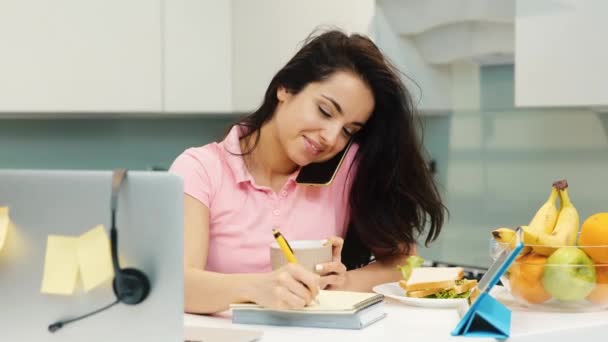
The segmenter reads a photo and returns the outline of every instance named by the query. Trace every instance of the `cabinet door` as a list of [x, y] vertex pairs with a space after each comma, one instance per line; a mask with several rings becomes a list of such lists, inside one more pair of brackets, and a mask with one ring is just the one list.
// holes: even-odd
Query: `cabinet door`
[[161, 47], [160, 2], [145, 0], [2, 0], [0, 7], [0, 111], [9, 112], [145, 112], [161, 110]]
[[606, 42], [606, 32], [608, 32], [608, 0], [563, 0], [559, 1], [547, 0], [518, 0], [516, 11], [515, 86], [515, 101], [517, 106], [593, 106], [608, 105], [608, 46]]
[[369, 33], [374, 13], [374, 0], [318, 0], [296, 1], [274, 0], [233, 0], [232, 4], [233, 22], [233, 105], [236, 111], [249, 112], [256, 109], [261, 103], [265, 91], [272, 77], [293, 55], [301, 46], [306, 37], [317, 27], [326, 28], [332, 26], [337, 26], [349, 32]]
[[164, 69], [165, 75], [164, 84], [165, 88], [164, 92], [165, 96], [164, 110], [170, 112], [197, 112], [226, 113], [232, 110], [231, 70], [232, 58], [231, 11], [231, 0], [165, 0], [164, 11]]

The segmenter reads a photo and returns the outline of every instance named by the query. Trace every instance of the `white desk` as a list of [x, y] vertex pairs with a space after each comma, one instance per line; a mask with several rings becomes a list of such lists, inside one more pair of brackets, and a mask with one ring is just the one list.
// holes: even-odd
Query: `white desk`
[[[326, 329], [273, 326], [232, 324], [229, 311], [215, 316], [184, 315], [184, 327], [194, 327], [198, 326], [258, 330], [264, 333], [261, 342], [298, 342], [302, 341], [329, 342], [346, 341], [350, 342], [413, 341], [497, 341], [492, 339], [453, 337], [449, 334], [460, 318], [456, 309], [437, 309], [410, 307], [387, 298], [386, 303], [387, 317], [380, 321], [360, 330]], [[511, 337], [508, 341], [524, 342], [553, 341], [583, 342], [594, 341], [606, 341], [608, 337], [608, 311], [589, 313], [561, 313], [535, 312], [510, 302], [506, 304], [512, 309]]]

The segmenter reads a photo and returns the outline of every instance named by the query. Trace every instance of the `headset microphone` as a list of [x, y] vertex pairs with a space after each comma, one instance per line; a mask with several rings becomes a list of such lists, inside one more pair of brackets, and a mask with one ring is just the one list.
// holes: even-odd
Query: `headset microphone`
[[51, 332], [54, 332], [58, 330], [68, 323], [71, 323], [90, 316], [105, 310], [119, 303], [121, 301], [117, 299], [117, 300], [110, 304], [106, 306], [89, 313], [72, 319], [61, 321], [56, 322], [48, 326], [48, 330]]
[[112, 260], [115, 276], [113, 282], [113, 289], [117, 299], [112, 303], [89, 313], [72, 319], [56, 322], [48, 326], [49, 332], [54, 332], [68, 324], [93, 315], [103, 311], [121, 302], [128, 305], [133, 305], [138, 304], [146, 298], [150, 291], [150, 285], [149, 280], [145, 273], [135, 268], [129, 268], [121, 269], [118, 261], [116, 219], [117, 203], [118, 193], [122, 183], [128, 172], [124, 169], [118, 169], [113, 171], [112, 180], [111, 213], [111, 227], [110, 231], [111, 239], [111, 252]]

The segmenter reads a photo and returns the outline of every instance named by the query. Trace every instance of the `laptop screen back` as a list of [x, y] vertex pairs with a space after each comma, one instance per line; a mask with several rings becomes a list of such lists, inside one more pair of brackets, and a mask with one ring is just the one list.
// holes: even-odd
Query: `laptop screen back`
[[118, 252], [121, 268], [132, 267], [142, 270], [149, 277], [151, 288], [149, 295], [142, 303], [134, 305], [119, 304], [105, 311], [69, 325], [52, 334], [47, 329], [50, 324], [59, 320], [68, 319], [90, 312], [116, 300], [110, 279], [87, 292], [83, 290], [82, 283], [77, 283], [73, 295], [53, 295], [40, 293], [48, 235], [79, 236], [99, 224], [103, 224], [108, 235], [111, 221], [110, 206], [112, 171], [0, 170], [0, 207], [9, 207], [11, 226], [0, 254], [0, 284], [2, 335], [24, 341], [121, 341], [125, 340], [160, 341], [179, 341], [183, 335], [183, 272], [182, 268], [183, 206], [182, 182], [177, 176], [159, 172], [129, 172], [119, 193], [116, 223], [118, 235]]

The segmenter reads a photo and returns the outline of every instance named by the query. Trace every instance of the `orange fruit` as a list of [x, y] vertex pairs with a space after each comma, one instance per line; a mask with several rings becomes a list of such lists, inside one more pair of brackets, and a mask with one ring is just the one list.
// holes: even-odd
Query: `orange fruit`
[[[596, 264], [608, 264], [608, 212], [594, 214], [587, 218], [582, 224], [578, 244]], [[593, 246], [603, 246], [601, 247], [591, 247]]]
[[521, 298], [530, 303], [538, 304], [546, 301], [551, 298], [551, 295], [543, 288], [541, 280], [543, 273], [544, 267], [547, 261], [547, 257], [534, 253], [530, 253], [518, 259], [511, 268], [510, 271], [509, 280], [512, 294], [516, 297]]
[[608, 266], [596, 266], [596, 286], [586, 298], [588, 300], [596, 304], [601, 304], [608, 303]]

